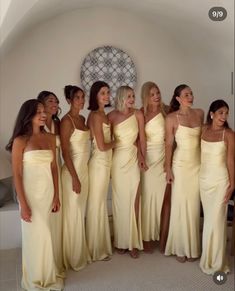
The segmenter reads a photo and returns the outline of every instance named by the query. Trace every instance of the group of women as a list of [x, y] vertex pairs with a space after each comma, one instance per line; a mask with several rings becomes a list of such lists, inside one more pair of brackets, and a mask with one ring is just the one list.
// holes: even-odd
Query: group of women
[[[160, 240], [160, 251], [166, 255], [176, 255], [178, 262], [193, 261], [200, 257], [200, 267], [206, 274], [212, 274], [217, 271], [229, 272], [226, 257], [226, 227], [227, 205], [234, 188], [234, 134], [227, 122], [229, 107], [224, 100], [215, 100], [210, 106], [205, 125], [202, 109], [192, 109], [194, 96], [190, 87], [186, 85], [177, 85], [169, 106], [162, 102], [160, 90], [154, 82], [146, 82], [141, 89], [142, 106], [141, 110], [135, 109], [135, 95], [133, 89], [127, 86], [120, 87], [117, 91], [114, 110], [107, 114], [104, 108], [110, 104], [110, 89], [108, 84], [102, 81], [96, 81], [90, 89], [89, 106], [90, 113], [87, 120], [80, 114], [85, 102], [85, 95], [83, 90], [77, 86], [67, 85], [64, 90], [66, 100], [70, 108], [60, 121], [58, 117], [59, 109], [59, 100], [53, 92], [41, 91], [37, 98], [26, 101], [20, 109], [12, 136], [6, 148], [12, 152], [12, 161], [14, 181], [19, 203], [22, 222], [22, 262], [23, 268], [22, 287], [27, 290], [62, 290], [66, 269], [79, 270], [91, 261], [110, 260], [112, 253], [112, 247], [107, 206], [107, 196], [110, 179], [112, 187], [113, 245], [119, 254], [129, 253], [132, 258], [138, 258], [140, 249], [152, 254], [154, 241]], [[201, 253], [199, 225], [200, 221], [200, 201], [202, 202], [204, 217]], [[60, 152], [64, 161], [62, 166]]]

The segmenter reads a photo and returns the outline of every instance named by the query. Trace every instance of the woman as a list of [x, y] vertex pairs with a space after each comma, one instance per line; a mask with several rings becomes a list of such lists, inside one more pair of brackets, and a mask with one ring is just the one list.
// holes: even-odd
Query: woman
[[62, 200], [61, 177], [61, 169], [60, 142], [59, 132], [60, 130], [60, 121], [58, 117], [59, 105], [59, 101], [57, 97], [53, 92], [47, 91], [41, 91], [37, 98], [44, 106], [46, 115], [46, 123], [44, 127], [44, 130], [49, 133], [55, 134], [56, 138], [56, 157], [58, 172], [59, 192], [59, 196], [61, 205], [60, 212], [59, 210], [55, 216], [55, 214], [51, 215], [51, 226], [53, 245], [54, 253], [57, 266], [61, 273], [62, 273], [64, 269], [63, 262], [62, 239], [63, 241], [62, 230]]
[[90, 259], [86, 241], [85, 228], [85, 214], [88, 191], [88, 162], [90, 150], [89, 143], [90, 137], [90, 133], [85, 124], [85, 118], [80, 113], [84, 106], [85, 99], [83, 90], [76, 86], [65, 86], [65, 95], [66, 99], [70, 104], [70, 111], [63, 117], [61, 122], [60, 133], [62, 152], [65, 163], [62, 168], [63, 211], [63, 244], [64, 262], [66, 269], [71, 268], [77, 271], [86, 266]]
[[92, 86], [90, 92], [89, 105], [88, 109], [91, 110], [88, 119], [88, 127], [90, 128], [93, 146], [91, 158], [89, 162], [89, 189], [86, 226], [88, 246], [93, 261], [100, 260], [109, 260], [112, 253], [110, 232], [107, 207], [107, 195], [110, 178], [110, 174], [112, 157], [112, 149], [115, 144], [111, 139], [110, 125], [106, 113], [105, 115], [104, 107], [109, 104], [110, 90], [108, 84], [102, 81], [97, 81]]
[[50, 213], [59, 211], [60, 205], [58, 190], [58, 176], [56, 162], [56, 142], [54, 136], [45, 132], [42, 128], [45, 126], [46, 118], [44, 107], [37, 99], [32, 99], [25, 102], [22, 106], [17, 117], [13, 134], [6, 148], [7, 150], [12, 151], [12, 162], [14, 182], [20, 207], [20, 211], [22, 227], [22, 269], [23, 273], [22, 280], [22, 288], [26, 290], [36, 290], [40, 289], [47, 290], [63, 290], [63, 282], [58, 273], [54, 259], [50, 225]]
[[144, 118], [143, 113], [139, 110], [134, 109], [135, 98], [133, 89], [127, 86], [122, 86], [117, 90], [116, 103], [116, 109], [110, 112], [108, 116], [112, 126], [114, 136], [116, 143], [113, 155], [112, 168], [111, 173], [112, 179], [113, 201], [114, 242], [114, 246], [117, 248], [119, 253], [123, 253], [128, 249], [132, 258], [138, 258], [138, 250], [143, 249], [142, 243], [141, 226], [140, 197], [139, 193], [140, 175], [140, 170], [138, 166], [137, 153], [137, 139], [139, 138], [141, 157], [145, 158], [146, 147], [144, 127]]
[[59, 137], [60, 121], [59, 117], [58, 116], [58, 112], [60, 111], [59, 104], [59, 100], [56, 95], [52, 92], [48, 91], [42, 91], [38, 94], [37, 98], [44, 106], [47, 117], [46, 120], [46, 124], [44, 128], [46, 131], [54, 134]]
[[143, 171], [141, 175], [142, 195], [142, 230], [144, 250], [149, 253], [153, 253], [153, 241], [159, 240], [160, 232], [160, 224], [161, 212], [166, 186], [166, 179], [164, 170], [165, 152], [165, 141], [164, 143], [165, 135], [165, 116], [166, 114], [163, 108], [163, 104], [161, 100], [161, 94], [157, 85], [152, 82], [145, 82], [141, 88], [142, 108], [145, 120], [145, 131], [147, 143], [146, 162], [148, 169], [147, 171]]
[[207, 116], [207, 120], [202, 132], [201, 147], [200, 191], [201, 198], [204, 214], [203, 240], [202, 245], [202, 254], [200, 262], [200, 267], [205, 274], [213, 274], [218, 271], [229, 272], [226, 256], [227, 224], [227, 205], [234, 189], [234, 136], [233, 132], [229, 127], [227, 121], [229, 110], [228, 104], [223, 100], [215, 100], [210, 106]]
[[[199, 177], [200, 157], [200, 139], [201, 127], [203, 120], [203, 111], [200, 109], [191, 109], [194, 98], [191, 88], [184, 84], [176, 87], [170, 105], [170, 113], [166, 118], [166, 130], [165, 155], [166, 176], [167, 182], [172, 184], [172, 191], [171, 212], [169, 230], [165, 251], [165, 255], [176, 255], [179, 262], [192, 261], [199, 257], [200, 253], [199, 223], [200, 217]], [[176, 143], [176, 148], [173, 153], [174, 143]]]

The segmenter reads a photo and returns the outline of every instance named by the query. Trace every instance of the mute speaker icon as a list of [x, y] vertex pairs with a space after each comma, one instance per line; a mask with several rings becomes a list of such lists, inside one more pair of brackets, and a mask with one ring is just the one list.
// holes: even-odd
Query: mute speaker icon
[[227, 279], [227, 275], [223, 272], [219, 271], [215, 273], [214, 273], [213, 277], [213, 281], [218, 285], [221, 285], [225, 283]]

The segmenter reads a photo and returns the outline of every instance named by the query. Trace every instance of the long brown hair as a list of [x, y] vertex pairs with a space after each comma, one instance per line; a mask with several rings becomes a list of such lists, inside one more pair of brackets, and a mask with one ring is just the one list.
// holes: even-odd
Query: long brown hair
[[176, 98], [177, 97], [179, 97], [183, 89], [184, 90], [185, 88], [189, 88], [189, 86], [185, 84], [182, 84], [180, 85], [175, 88], [173, 96], [170, 102], [169, 114], [170, 113], [178, 110], [180, 106], [180, 104]]
[[[40, 104], [42, 104], [39, 100], [35, 99], [30, 99], [23, 103], [21, 107], [17, 116], [14, 128], [13, 133], [8, 143], [5, 148], [7, 150], [11, 152], [12, 150], [13, 142], [16, 137], [23, 136], [31, 136], [31, 135], [33, 131], [32, 124], [32, 120], [35, 115], [36, 115], [39, 103]], [[40, 128], [42, 132], [43, 130], [43, 126]]]

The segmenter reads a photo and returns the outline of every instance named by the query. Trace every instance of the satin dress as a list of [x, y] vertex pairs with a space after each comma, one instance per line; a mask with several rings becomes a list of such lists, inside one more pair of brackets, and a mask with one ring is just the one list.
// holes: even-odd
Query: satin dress
[[[112, 254], [111, 240], [109, 222], [108, 218], [107, 203], [108, 185], [109, 187], [112, 156], [112, 149], [105, 151], [100, 151], [97, 145], [95, 137], [93, 140], [92, 154], [91, 158], [89, 162], [89, 193], [88, 197], [87, 218], [86, 226], [87, 238], [88, 246], [91, 257], [93, 261], [100, 260], [104, 259]], [[102, 123], [103, 129], [104, 139], [105, 143], [109, 143], [111, 140], [110, 124]]]
[[207, 274], [213, 274], [218, 271], [229, 272], [229, 268], [227, 262], [226, 251], [227, 229], [227, 204], [223, 203], [223, 200], [225, 196], [227, 187], [229, 186], [229, 178], [226, 163], [226, 153], [227, 149], [224, 141], [214, 142], [208, 142], [204, 140], [201, 140], [201, 158], [200, 181], [200, 192], [204, 215], [203, 239], [202, 242], [202, 254], [200, 262], [200, 267], [203, 272]]
[[51, 163], [53, 159], [53, 154], [51, 150], [34, 150], [23, 153], [23, 184], [27, 202], [32, 212], [31, 223], [22, 220], [22, 270], [23, 274], [22, 279], [22, 288], [26, 290], [63, 290], [63, 281], [59, 274], [55, 261], [51, 233], [50, 222], [52, 207], [52, 203], [54, 195], [54, 187], [51, 169]]
[[198, 258], [200, 255], [200, 237], [199, 233], [200, 215], [200, 205], [199, 182], [200, 154], [200, 139], [201, 127], [190, 128], [190, 127], [179, 125], [176, 131], [175, 138], [177, 146], [173, 155], [172, 169], [174, 177], [174, 181], [172, 185], [172, 191], [171, 212], [168, 237], [165, 250], [165, 255], [176, 255], [181, 257], [185, 256], [188, 258]]
[[147, 171], [141, 173], [141, 185], [142, 217], [142, 235], [144, 241], [159, 240], [160, 230], [160, 222], [161, 212], [164, 196], [166, 185], [166, 176], [164, 170], [165, 148], [164, 138], [165, 134], [165, 121], [163, 115], [160, 113], [146, 123], [145, 128], [146, 137], [147, 145], [146, 158], [146, 162], [148, 167]]
[[[63, 210], [63, 206], [61, 178], [61, 169], [62, 165], [61, 158], [61, 148], [60, 139], [59, 135], [56, 135], [56, 159], [58, 174], [59, 197], [60, 201], [60, 209], [59, 211], [55, 213], [51, 213], [50, 222], [51, 220], [51, 228], [53, 247], [54, 255], [57, 267], [61, 275], [64, 275], [63, 252], [62, 243], [63, 242], [62, 225], [63, 216], [62, 214]], [[54, 121], [52, 121], [52, 126], [50, 131], [46, 125], [44, 128], [46, 132], [50, 133], [55, 134], [55, 128]]]
[[77, 271], [85, 267], [90, 260], [90, 257], [87, 245], [85, 229], [85, 217], [88, 193], [88, 161], [90, 153], [90, 131], [77, 130], [73, 121], [74, 130], [70, 138], [70, 154], [77, 174], [81, 184], [81, 192], [78, 194], [72, 190], [72, 178], [65, 164], [62, 166], [62, 179], [63, 201], [63, 246], [64, 262], [66, 269], [71, 268], [76, 271]]
[[125, 120], [113, 127], [113, 132], [116, 143], [113, 155], [111, 175], [112, 185], [112, 202], [113, 212], [114, 234], [114, 245], [116, 248], [133, 250], [134, 248], [143, 249], [142, 241], [141, 220], [141, 201], [140, 201], [138, 217], [136, 217], [135, 210], [135, 201], [140, 181], [140, 172], [137, 159], [137, 148], [135, 144], [138, 134], [138, 123], [135, 114], [133, 114]]

